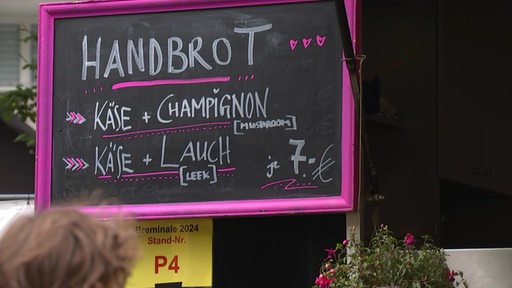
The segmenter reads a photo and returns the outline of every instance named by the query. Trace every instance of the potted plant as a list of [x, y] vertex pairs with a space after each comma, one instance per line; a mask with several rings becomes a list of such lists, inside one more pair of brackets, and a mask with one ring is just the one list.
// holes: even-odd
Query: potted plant
[[429, 287], [436, 288], [468, 287], [461, 271], [451, 271], [446, 264], [446, 255], [443, 249], [435, 246], [431, 238], [427, 236], [423, 237], [422, 243], [418, 243], [415, 237], [409, 232], [402, 241], [395, 238], [387, 226], [382, 225], [375, 232], [367, 246], [356, 240], [354, 230], [349, 239], [337, 244], [335, 249], [326, 249], [327, 255], [321, 263], [320, 272], [313, 287], [318, 288], [364, 288], [387, 287], [414, 288], [425, 288]]

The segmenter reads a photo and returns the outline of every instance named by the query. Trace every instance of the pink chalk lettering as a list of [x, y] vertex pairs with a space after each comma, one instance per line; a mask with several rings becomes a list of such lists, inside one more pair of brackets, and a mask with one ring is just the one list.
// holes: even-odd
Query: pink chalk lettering
[[302, 41], [305, 48], [309, 48], [308, 47], [310, 44], [312, 40], [311, 38], [303, 38]]
[[318, 35], [316, 37], [316, 41], [318, 45], [319, 47], [320, 45], [320, 47], [324, 45], [326, 38], [326, 36], [322, 36]]
[[294, 50], [296, 48], [298, 41], [296, 40], [290, 40], [289, 43], [292, 50]]

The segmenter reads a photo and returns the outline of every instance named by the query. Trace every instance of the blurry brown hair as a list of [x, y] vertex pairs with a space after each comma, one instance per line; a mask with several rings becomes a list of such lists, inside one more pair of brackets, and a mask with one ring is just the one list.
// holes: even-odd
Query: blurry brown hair
[[138, 256], [137, 238], [131, 222], [125, 219], [113, 219], [101, 220], [76, 210], [68, 209], [52, 209], [33, 215], [23, 216], [12, 223], [10, 227], [0, 239], [0, 287], [13, 288], [114, 288], [123, 287]]

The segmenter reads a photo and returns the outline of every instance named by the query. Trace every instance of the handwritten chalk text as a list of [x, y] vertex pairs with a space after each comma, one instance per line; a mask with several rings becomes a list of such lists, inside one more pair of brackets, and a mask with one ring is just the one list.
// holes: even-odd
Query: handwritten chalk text
[[[164, 58], [168, 61], [166, 71], [170, 74], [176, 74], [195, 67], [200, 66], [208, 71], [213, 69], [213, 63], [206, 61], [203, 55], [208, 54], [216, 65], [225, 66], [230, 64], [233, 51], [229, 39], [222, 37], [213, 40], [209, 50], [204, 48], [203, 38], [198, 36], [186, 43], [179, 37], [172, 36], [166, 39], [167, 50], [157, 38], [144, 39], [140, 38], [126, 40], [124, 53], [121, 53], [121, 43], [116, 39], [106, 47], [101, 36], [92, 41], [94, 48], [90, 49], [89, 36], [84, 34], [82, 41], [82, 67], [81, 80], [87, 80], [90, 69], [94, 72], [94, 79], [100, 79], [100, 69], [103, 69], [102, 77], [107, 78], [115, 71], [119, 77], [125, 77], [127, 73], [131, 75], [137, 70], [153, 76], [161, 72], [164, 66]], [[254, 62], [254, 56], [255, 34], [272, 29], [272, 24], [243, 28], [235, 27], [233, 32], [242, 35], [247, 34], [247, 65], [252, 66]], [[107, 62], [102, 62], [101, 51], [105, 51], [110, 46], [110, 53]], [[126, 59], [121, 58], [125, 55]], [[166, 51], [166, 57], [163, 56]]]

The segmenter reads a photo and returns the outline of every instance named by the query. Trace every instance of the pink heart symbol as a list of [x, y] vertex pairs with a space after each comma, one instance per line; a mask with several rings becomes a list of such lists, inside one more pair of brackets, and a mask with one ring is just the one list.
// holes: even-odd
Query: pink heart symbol
[[303, 38], [302, 41], [305, 48], [307, 48], [310, 44], [312, 40], [311, 38], [305, 39], [307, 38]]
[[293, 50], [295, 49], [298, 42], [297, 40], [290, 40], [289, 43], [292, 50]]
[[316, 41], [317, 43], [320, 47], [323, 46], [324, 43], [326, 39], [326, 36], [322, 36], [324, 37], [317, 35], [316, 37]]

